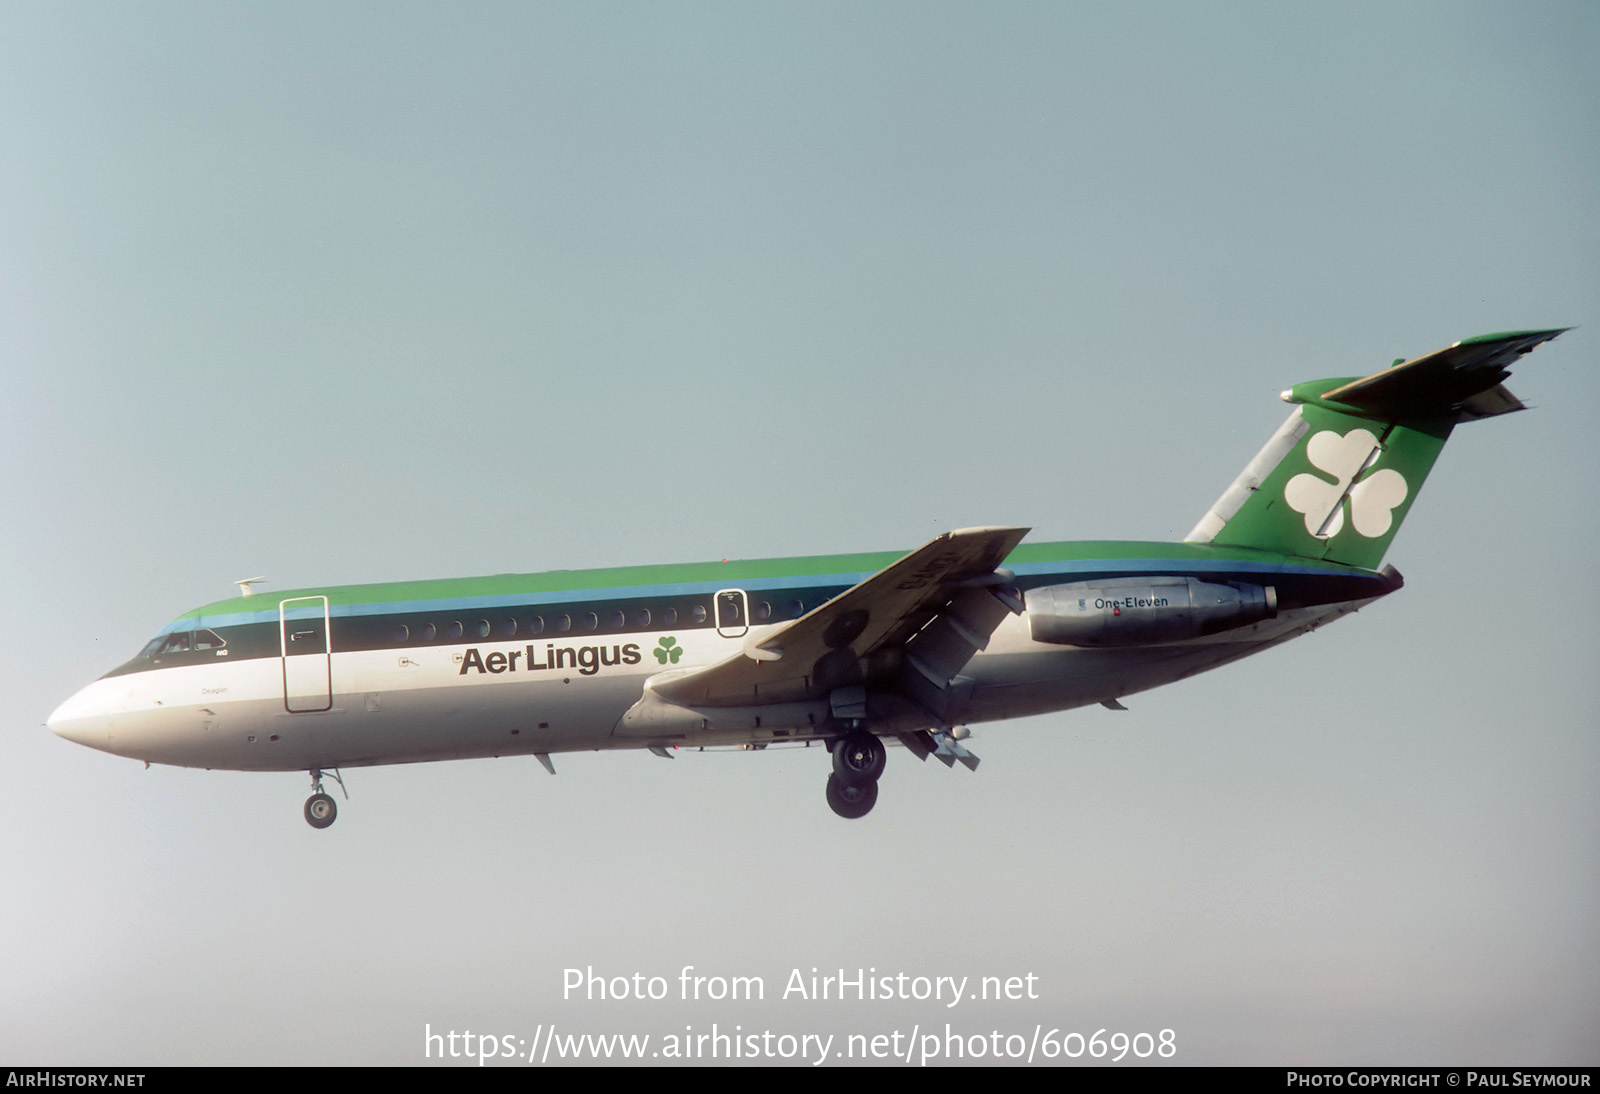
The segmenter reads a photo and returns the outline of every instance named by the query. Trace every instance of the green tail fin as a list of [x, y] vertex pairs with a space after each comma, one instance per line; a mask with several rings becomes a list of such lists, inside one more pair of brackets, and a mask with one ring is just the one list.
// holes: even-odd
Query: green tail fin
[[1256, 548], [1376, 569], [1449, 436], [1457, 423], [1526, 409], [1502, 384], [1516, 358], [1560, 334], [1562, 329], [1486, 335], [1464, 341], [1364, 378], [1324, 380], [1299, 385], [1282, 395], [1297, 408], [1188, 536], [1187, 541]]

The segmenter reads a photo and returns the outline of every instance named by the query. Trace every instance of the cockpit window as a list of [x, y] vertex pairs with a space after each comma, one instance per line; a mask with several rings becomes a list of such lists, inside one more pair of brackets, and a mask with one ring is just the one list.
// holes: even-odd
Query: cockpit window
[[219, 651], [225, 649], [227, 642], [213, 629], [202, 629], [195, 631], [177, 631], [160, 635], [150, 641], [140, 652], [136, 660], [157, 661], [168, 655], [192, 651]]
[[187, 651], [191, 649], [191, 632], [184, 631], [165, 634], [151, 641], [141, 653], [141, 657], [156, 658], [169, 654]]

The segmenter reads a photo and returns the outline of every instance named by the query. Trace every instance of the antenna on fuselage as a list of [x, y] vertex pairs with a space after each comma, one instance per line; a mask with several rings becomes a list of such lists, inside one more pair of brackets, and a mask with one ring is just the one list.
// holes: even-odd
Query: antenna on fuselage
[[261, 582], [266, 580], [264, 576], [238, 580], [234, 583], [239, 586], [241, 595], [246, 597], [254, 595], [254, 590], [250, 587], [255, 583]]

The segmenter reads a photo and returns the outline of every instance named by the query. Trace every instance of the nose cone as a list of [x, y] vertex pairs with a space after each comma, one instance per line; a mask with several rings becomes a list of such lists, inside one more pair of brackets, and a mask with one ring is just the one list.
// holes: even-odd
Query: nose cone
[[55, 734], [72, 742], [103, 750], [109, 746], [109, 712], [89, 694], [93, 689], [87, 688], [80, 691], [61, 705], [49, 716], [46, 725]]

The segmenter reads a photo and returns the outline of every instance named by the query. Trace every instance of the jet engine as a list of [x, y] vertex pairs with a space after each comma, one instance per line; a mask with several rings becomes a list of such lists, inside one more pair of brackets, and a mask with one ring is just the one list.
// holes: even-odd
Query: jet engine
[[1210, 583], [1190, 577], [1158, 576], [1044, 586], [1026, 591], [1025, 602], [1032, 639], [1039, 642], [1086, 647], [1125, 647], [1178, 642], [1247, 625], [1277, 615], [1277, 598], [1274, 586]]

